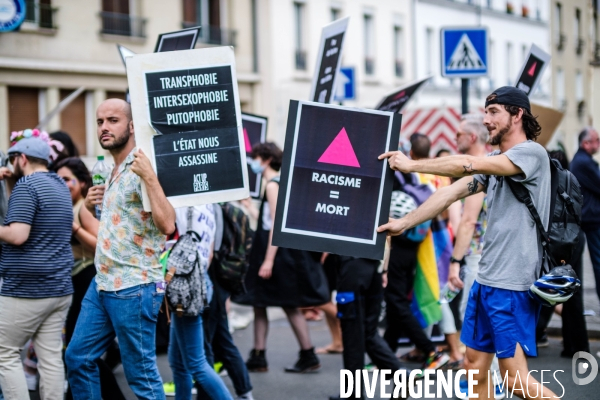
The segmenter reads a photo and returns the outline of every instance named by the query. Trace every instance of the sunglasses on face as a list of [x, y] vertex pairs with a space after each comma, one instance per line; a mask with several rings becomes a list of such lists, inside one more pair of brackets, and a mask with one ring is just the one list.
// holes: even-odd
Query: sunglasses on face
[[15, 160], [21, 156], [21, 153], [12, 153], [11, 155], [10, 153], [8, 160], [10, 164], [13, 164]]

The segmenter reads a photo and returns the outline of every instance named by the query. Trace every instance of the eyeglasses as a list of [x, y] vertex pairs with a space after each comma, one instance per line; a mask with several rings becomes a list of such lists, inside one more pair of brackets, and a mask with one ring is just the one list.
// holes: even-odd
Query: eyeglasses
[[16, 159], [20, 157], [22, 153], [11, 153], [9, 156], [9, 160], [10, 164], [13, 164], [15, 160]]

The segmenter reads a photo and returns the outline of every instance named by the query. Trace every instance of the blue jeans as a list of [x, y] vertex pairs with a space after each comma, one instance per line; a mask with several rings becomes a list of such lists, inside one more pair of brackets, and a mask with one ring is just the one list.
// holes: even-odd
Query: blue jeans
[[251, 391], [252, 387], [247, 369], [245, 363], [236, 346], [229, 330], [226, 307], [226, 301], [230, 294], [214, 279], [214, 293], [209, 308], [204, 311], [203, 315], [204, 331], [206, 336], [205, 345], [206, 357], [209, 365], [213, 365], [215, 360], [222, 362], [224, 367], [227, 371], [234, 387], [237, 395], [242, 395]]
[[119, 342], [124, 370], [129, 386], [139, 399], [165, 399], [162, 383], [156, 363], [155, 340], [157, 316], [165, 293], [158, 293], [155, 283], [144, 284], [114, 292], [98, 291], [95, 280], [93, 280], [83, 300], [81, 310], [72, 339], [66, 352], [67, 375], [74, 399], [101, 400], [100, 378], [98, 365], [95, 361], [105, 352], [116, 336]]
[[175, 400], [191, 400], [192, 377], [212, 399], [226, 400], [232, 398], [224, 383], [205, 358], [204, 346], [202, 316], [190, 317], [185, 316], [179, 317], [174, 315], [171, 321], [171, 329], [169, 349], [168, 353], [169, 361], [172, 370], [176, 393]]
[[589, 251], [590, 257], [591, 259], [595, 277], [596, 289], [599, 300], [600, 298], [600, 229], [593, 231], [586, 231], [585, 233]]

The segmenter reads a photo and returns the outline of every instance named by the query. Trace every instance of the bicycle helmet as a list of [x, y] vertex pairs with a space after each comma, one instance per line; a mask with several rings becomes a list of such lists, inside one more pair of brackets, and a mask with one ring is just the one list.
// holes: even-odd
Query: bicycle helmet
[[556, 267], [536, 281], [531, 286], [529, 290], [529, 294], [531, 298], [545, 306], [553, 306], [558, 303], [563, 303], [570, 299], [573, 295], [581, 286], [581, 282], [570, 265], [566, 264], [561, 266]]
[[413, 197], [401, 191], [393, 191], [391, 196], [390, 215], [391, 218], [398, 219], [403, 217], [410, 212], [417, 208], [417, 204]]

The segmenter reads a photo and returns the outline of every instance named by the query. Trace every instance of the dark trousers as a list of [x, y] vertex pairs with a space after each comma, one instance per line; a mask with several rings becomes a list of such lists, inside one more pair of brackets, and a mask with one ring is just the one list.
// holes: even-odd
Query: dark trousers
[[[372, 362], [380, 369], [390, 369], [394, 371], [402, 368], [402, 365], [379, 334], [377, 328], [383, 296], [383, 291], [381, 274], [377, 270], [379, 265], [378, 261], [341, 256], [337, 280], [337, 300], [338, 314], [341, 324], [343, 347], [343, 360], [344, 368], [352, 371], [363, 369], [365, 365], [364, 352], [368, 354]], [[361, 393], [365, 392], [361, 388]]]
[[[214, 285], [214, 292], [209, 307], [203, 311], [203, 318], [205, 341], [205, 355], [210, 366], [214, 365], [215, 360], [222, 362], [224, 367], [227, 371], [237, 395], [242, 395], [252, 390], [252, 387], [246, 366], [234, 342], [229, 330], [226, 308], [226, 301], [229, 296], [228, 292], [220, 286], [214, 277], [211, 277]], [[198, 399], [211, 399], [198, 385]]]
[[417, 263], [417, 256], [418, 244], [401, 242], [402, 238], [392, 239], [392, 245], [388, 270], [388, 284], [385, 290], [386, 311], [387, 319], [387, 328], [384, 335], [385, 340], [391, 349], [395, 352], [398, 346], [398, 340], [404, 333], [417, 348], [427, 354], [435, 351], [435, 346], [427, 336], [411, 310], [412, 293]]
[[[563, 350], [560, 356], [571, 358], [576, 352], [581, 351], [589, 352], [589, 345], [587, 329], [584, 313], [583, 292], [583, 287], [568, 300], [564, 303], [561, 315], [562, 321]], [[572, 267], [581, 281], [583, 286], [583, 262], [584, 238], [583, 231], [580, 235], [578, 248], [575, 251]], [[546, 329], [554, 311], [554, 307], [542, 307], [536, 331], [536, 336], [539, 340]]]
[[593, 230], [587, 230], [585, 233], [586, 238], [589, 252], [592, 263], [595, 279], [596, 285], [596, 289], [599, 300], [600, 298], [600, 229]]

